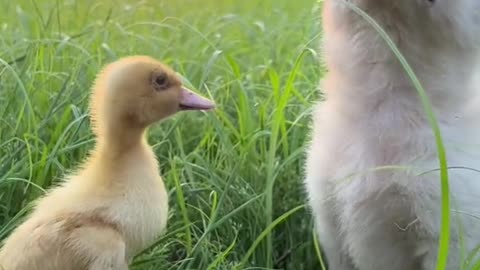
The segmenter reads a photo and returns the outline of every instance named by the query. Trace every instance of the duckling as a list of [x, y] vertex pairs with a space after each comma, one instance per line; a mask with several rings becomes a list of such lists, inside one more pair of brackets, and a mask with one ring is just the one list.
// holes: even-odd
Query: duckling
[[34, 210], [25, 221], [9, 236], [0, 252], [0, 265], [6, 270], [126, 270], [134, 255], [151, 245], [167, 226], [168, 198], [154, 153], [147, 142], [145, 134], [148, 126], [184, 110], [208, 110], [216, 107], [213, 102], [196, 94], [183, 86], [179, 78], [171, 68], [148, 56], [132, 56], [121, 59], [106, 66], [98, 75], [92, 91], [90, 108], [93, 130], [96, 137], [96, 144], [86, 161], [59, 186], [54, 188], [37, 202]]

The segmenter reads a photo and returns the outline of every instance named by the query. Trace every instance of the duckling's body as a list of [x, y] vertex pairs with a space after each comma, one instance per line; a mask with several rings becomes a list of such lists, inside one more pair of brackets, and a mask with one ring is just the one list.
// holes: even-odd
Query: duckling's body
[[[105, 250], [111, 253], [107, 257], [118, 260], [113, 268], [102, 267], [98, 269], [126, 269], [127, 261], [144, 248], [149, 246], [159, 235], [166, 225], [168, 209], [167, 196], [162, 180], [158, 174], [158, 168], [152, 152], [145, 143], [140, 147], [107, 160], [100, 154], [91, 158], [86, 167], [62, 186], [54, 190], [39, 202], [35, 212], [28, 221], [19, 227], [6, 244], [0, 257], [5, 269], [90, 269], [83, 266], [82, 255], [94, 259]], [[72, 256], [55, 256], [68, 250], [70, 245]], [[91, 240], [81, 243], [89, 235], [94, 236]], [[79, 255], [79, 262], [71, 263], [75, 258]], [[95, 246], [108, 245], [97, 250]], [[80, 235], [75, 239], [71, 239], [75, 235]], [[103, 181], [91, 181], [99, 179]]]
[[[166, 227], [168, 212], [168, 199], [155, 156], [145, 139], [144, 132], [146, 126], [173, 113], [173, 111], [160, 113], [144, 123], [116, 121], [110, 124], [104, 120], [114, 116], [101, 117], [93, 115], [98, 137], [97, 144], [91, 155], [80, 169], [63, 183], [37, 202], [35, 210], [26, 222], [19, 226], [9, 238], [0, 252], [0, 263], [5, 270], [45, 270], [128, 269], [128, 264], [135, 254], [151, 245]], [[110, 99], [102, 94], [102, 102], [122, 104], [122, 99]], [[136, 61], [156, 64], [153, 59], [143, 57]], [[207, 109], [207, 100], [197, 97], [205, 106], [196, 109]], [[127, 104], [135, 103], [135, 98], [127, 97]], [[103, 110], [98, 104], [93, 106], [95, 110]], [[149, 108], [148, 104], [143, 103], [139, 108]], [[147, 98], [151, 101], [155, 99], [155, 94]], [[183, 98], [179, 98], [176, 106], [178, 107]], [[196, 105], [189, 102], [190, 108]], [[139, 95], [144, 97], [145, 92]]]

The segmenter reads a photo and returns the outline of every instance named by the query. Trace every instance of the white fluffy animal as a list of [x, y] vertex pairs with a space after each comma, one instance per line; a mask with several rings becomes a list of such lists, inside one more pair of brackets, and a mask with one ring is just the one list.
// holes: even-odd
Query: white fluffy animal
[[[434, 270], [436, 265], [440, 231], [441, 209], [440, 177], [435, 140], [417, 93], [397, 59], [376, 31], [363, 19], [339, 0], [325, 0], [323, 10], [324, 43], [323, 48], [328, 73], [321, 84], [327, 100], [319, 103], [314, 114], [312, 139], [308, 150], [305, 182], [319, 237], [331, 270]], [[480, 124], [479, 83], [477, 76], [480, 47], [480, 0], [351, 0], [350, 2], [365, 11], [383, 27], [397, 45], [412, 67], [426, 90], [434, 109], [446, 147], [450, 179], [451, 207], [451, 234], [448, 264], [448, 270], [469, 269], [475, 262], [464, 260], [480, 243], [480, 173], [467, 168], [480, 169]]]

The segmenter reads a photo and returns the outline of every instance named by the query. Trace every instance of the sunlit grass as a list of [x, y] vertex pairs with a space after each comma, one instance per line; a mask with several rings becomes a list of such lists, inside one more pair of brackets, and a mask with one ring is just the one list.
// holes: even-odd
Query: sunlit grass
[[[152, 128], [149, 138], [161, 163], [161, 169], [169, 191], [171, 208], [168, 231], [155, 244], [136, 257], [131, 269], [326, 269], [320, 253], [321, 244], [315, 239], [303, 192], [303, 149], [309, 128], [307, 124], [312, 103], [318, 99], [316, 88], [322, 72], [316, 58], [319, 11], [312, 0], [220, 1], [213, 0], [147, 1], [16, 1], [0, 0], [2, 15], [0, 19], [0, 225], [0, 239], [4, 239], [30, 209], [31, 202], [75, 167], [93, 145], [87, 114], [87, 100], [93, 77], [102, 65], [119, 57], [134, 54], [147, 54], [162, 60], [176, 69], [193, 88], [216, 101], [219, 106], [214, 113], [183, 113]], [[447, 166], [440, 133], [420, 83], [393, 43], [377, 28], [404, 66], [419, 92], [437, 140], [442, 179], [442, 231], [438, 269], [444, 269], [447, 260], [449, 233], [449, 206]], [[480, 263], [472, 261], [470, 269], [479, 269]]]
[[161, 171], [169, 190], [171, 208], [168, 231], [155, 245], [136, 257], [131, 269], [318, 269], [320, 264], [312, 233], [312, 222], [305, 205], [303, 190], [303, 148], [309, 128], [307, 124], [312, 102], [318, 99], [316, 88], [321, 71], [316, 58], [319, 13], [313, 1], [232, 1], [205, 0], [155, 1], [4, 1], [0, 1], [2, 15], [0, 19], [0, 215], [0, 239], [6, 237], [30, 208], [30, 203], [77, 165], [94, 144], [87, 114], [88, 95], [94, 75], [105, 63], [126, 55], [145, 54], [161, 59], [178, 71], [193, 88], [216, 101], [219, 106], [214, 113], [182, 113], [151, 129], [149, 139], [161, 163]]

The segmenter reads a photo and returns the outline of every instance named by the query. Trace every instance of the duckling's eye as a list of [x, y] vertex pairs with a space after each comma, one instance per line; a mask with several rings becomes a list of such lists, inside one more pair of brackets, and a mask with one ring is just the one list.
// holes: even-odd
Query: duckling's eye
[[166, 90], [164, 89], [168, 88], [168, 83], [169, 83], [167, 75], [163, 73], [159, 74], [157, 74], [154, 78], [154, 82], [153, 82], [156, 89], [161, 90]]

